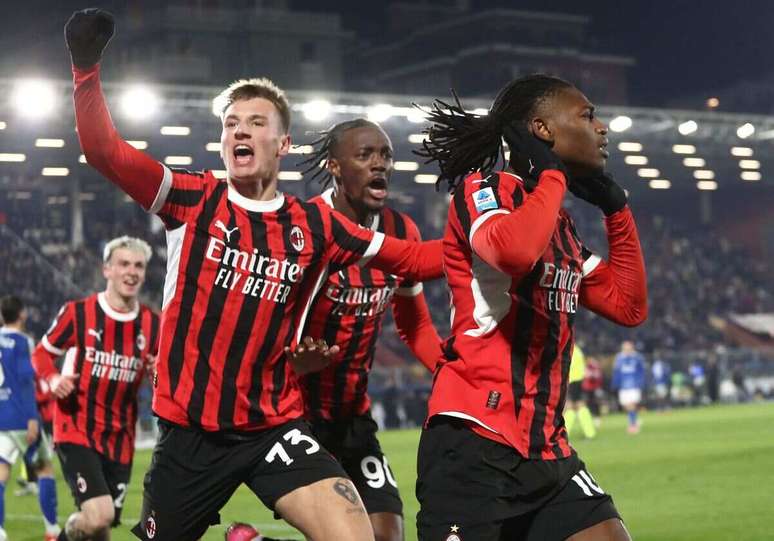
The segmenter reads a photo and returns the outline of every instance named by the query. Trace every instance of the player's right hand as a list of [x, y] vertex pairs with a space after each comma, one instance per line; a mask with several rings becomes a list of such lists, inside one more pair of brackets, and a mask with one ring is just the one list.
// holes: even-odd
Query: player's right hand
[[322, 339], [315, 341], [310, 337], [305, 337], [297, 347], [293, 350], [288, 347], [284, 348], [285, 355], [297, 375], [303, 375], [319, 371], [329, 365], [333, 356], [339, 353], [340, 349], [337, 345], [330, 346]]
[[58, 399], [61, 399], [66, 397], [75, 390], [77, 377], [78, 378], [79, 374], [69, 374], [65, 375], [57, 374], [49, 378], [49, 385], [53, 396]]
[[503, 128], [503, 136], [509, 146], [511, 167], [521, 176], [538, 180], [542, 172], [546, 170], [561, 170], [567, 178], [566, 168], [560, 158], [554, 153], [549, 144], [534, 135], [524, 126], [512, 124], [506, 124]]
[[64, 31], [66, 43], [69, 50], [73, 65], [79, 68], [90, 68], [99, 62], [104, 50], [115, 31], [115, 22], [112, 14], [104, 10], [96, 8], [90, 8], [74, 12], [66, 24]]

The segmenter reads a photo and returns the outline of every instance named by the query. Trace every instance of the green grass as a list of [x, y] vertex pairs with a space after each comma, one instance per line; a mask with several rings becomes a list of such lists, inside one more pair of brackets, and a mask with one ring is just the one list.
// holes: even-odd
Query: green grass
[[[635, 541], [761, 541], [773, 539], [771, 520], [774, 515], [774, 403], [752, 405], [707, 407], [699, 409], [643, 414], [643, 431], [635, 437], [625, 433], [625, 418], [619, 415], [606, 418], [596, 440], [574, 442], [575, 447], [600, 485], [613, 496]], [[415, 466], [418, 430], [383, 432], [380, 439], [399, 482], [404, 501], [408, 540], [416, 540], [414, 521], [418, 506], [414, 496]], [[242, 487], [221, 513], [223, 524], [239, 519], [257, 524], [269, 535], [300, 539], [300, 535], [282, 522], [273, 520], [253, 494]], [[9, 485], [6, 497], [6, 529], [11, 541], [41, 540], [43, 532], [36, 497], [13, 497], [13, 486]], [[138, 453], [124, 513], [124, 526], [114, 531], [112, 539], [118, 541], [135, 539], [129, 532], [130, 519], [138, 517], [141, 498], [141, 480], [151, 454], [146, 451]], [[61, 517], [66, 517], [73, 509], [70, 495], [61, 481], [58, 485]], [[211, 528], [204, 540], [222, 540], [224, 526]]]

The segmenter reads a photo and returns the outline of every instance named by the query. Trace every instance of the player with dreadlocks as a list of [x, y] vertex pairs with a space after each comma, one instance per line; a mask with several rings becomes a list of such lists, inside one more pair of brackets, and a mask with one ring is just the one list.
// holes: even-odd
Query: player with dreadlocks
[[[444, 261], [452, 297], [452, 330], [436, 370], [428, 417], [419, 445], [417, 495], [421, 507], [417, 520], [420, 540], [469, 539], [492, 541], [503, 539], [589, 541], [630, 539], [609, 495], [598, 486], [568, 442], [562, 415], [573, 343], [573, 323], [579, 304], [616, 323], [632, 327], [645, 321], [647, 310], [645, 270], [636, 227], [624, 192], [604, 170], [607, 157], [607, 128], [594, 116], [594, 107], [576, 87], [556, 77], [533, 75], [512, 81], [500, 91], [486, 116], [468, 114], [456, 96], [454, 105], [436, 101], [430, 115], [429, 139], [419, 154], [440, 166], [440, 177], [453, 193], [444, 240]], [[566, 190], [600, 208], [604, 214], [610, 253], [608, 262], [591, 253], [582, 243], [567, 212], [561, 208]], [[505, 170], [496, 170], [504, 138], [511, 151]]]
[[[402, 503], [395, 478], [376, 436], [377, 426], [370, 413], [371, 402], [367, 391], [369, 374], [374, 358], [376, 344], [387, 308], [391, 304], [398, 334], [422, 363], [432, 371], [441, 355], [440, 339], [433, 325], [420, 283], [376, 270], [353, 265], [329, 276], [314, 300], [304, 335], [336, 346], [338, 353], [332, 356], [332, 362], [320, 371], [304, 374], [300, 380], [305, 399], [306, 413], [318, 441], [339, 460], [360, 494], [372, 524], [376, 541], [401, 541], [403, 537]], [[387, 207], [386, 201], [390, 177], [393, 170], [393, 148], [389, 137], [379, 125], [364, 119], [355, 119], [334, 125], [314, 142], [315, 150], [303, 162], [326, 190], [311, 201], [337, 210], [362, 227], [403, 239], [421, 240], [418, 228], [407, 215]]]

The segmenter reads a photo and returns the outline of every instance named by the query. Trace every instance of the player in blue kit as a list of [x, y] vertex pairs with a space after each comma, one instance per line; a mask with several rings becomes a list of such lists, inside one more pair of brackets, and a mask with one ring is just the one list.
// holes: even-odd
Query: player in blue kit
[[618, 390], [619, 403], [628, 413], [628, 433], [637, 434], [641, 428], [638, 419], [638, 408], [642, 398], [642, 393], [645, 386], [645, 364], [643, 356], [636, 350], [632, 341], [624, 341], [615, 359], [612, 383], [613, 389]]

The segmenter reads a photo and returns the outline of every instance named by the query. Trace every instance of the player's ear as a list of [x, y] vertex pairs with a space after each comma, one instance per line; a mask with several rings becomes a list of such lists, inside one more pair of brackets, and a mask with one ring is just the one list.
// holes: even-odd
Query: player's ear
[[292, 145], [291, 134], [286, 134], [281, 137], [280, 143], [280, 147], [278, 153], [278, 157], [282, 157], [286, 156], [289, 152]]
[[529, 121], [528, 127], [529, 131], [537, 138], [548, 143], [554, 143], [554, 135], [549, 125], [546, 120], [540, 117], [536, 117]]
[[328, 171], [335, 179], [339, 179], [341, 175], [341, 168], [340, 164], [336, 158], [328, 158], [326, 163], [326, 167]]

